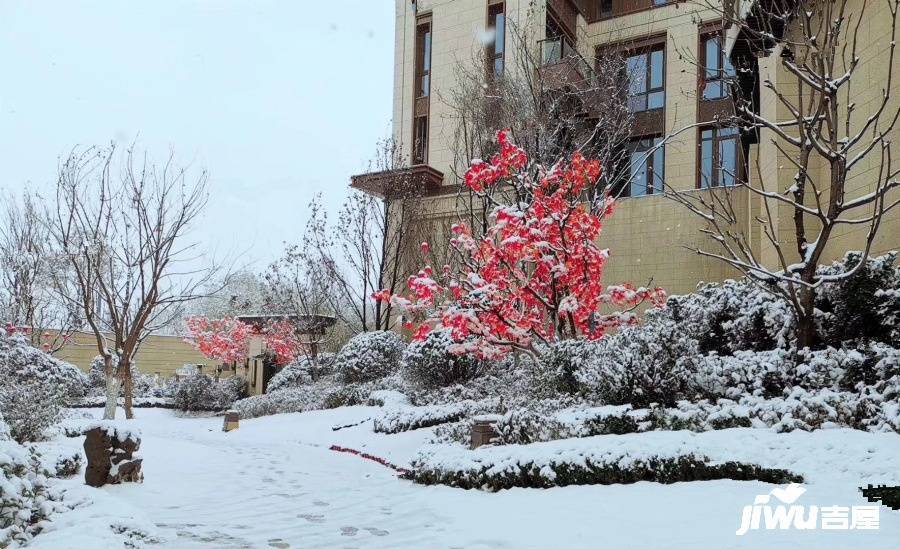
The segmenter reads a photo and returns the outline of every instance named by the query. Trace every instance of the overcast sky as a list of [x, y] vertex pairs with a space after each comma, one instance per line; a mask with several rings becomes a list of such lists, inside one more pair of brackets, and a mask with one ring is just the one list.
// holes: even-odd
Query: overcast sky
[[309, 199], [322, 191], [330, 211], [336, 211], [346, 193], [350, 175], [365, 171], [377, 140], [388, 134], [392, 112], [393, 0], [149, 0], [0, 0], [0, 188], [15, 190], [27, 184], [45, 190], [54, 179], [58, 159], [76, 145], [127, 144], [134, 140], [162, 160], [172, 148], [180, 161], [209, 169], [212, 196], [199, 235], [211, 250], [250, 252], [244, 258], [261, 268], [278, 255], [284, 240], [296, 240], [305, 223]]

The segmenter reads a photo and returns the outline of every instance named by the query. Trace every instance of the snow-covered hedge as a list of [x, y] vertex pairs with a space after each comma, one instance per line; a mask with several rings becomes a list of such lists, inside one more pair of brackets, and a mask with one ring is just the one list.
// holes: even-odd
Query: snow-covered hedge
[[241, 376], [232, 376], [218, 381], [212, 376], [205, 374], [195, 374], [182, 379], [176, 388], [173, 400], [173, 404], [176, 409], [184, 411], [219, 411], [227, 409], [246, 393], [246, 382]]
[[541, 360], [534, 370], [534, 382], [538, 389], [545, 394], [564, 393], [573, 394], [579, 392], [581, 387], [575, 373], [586, 371], [586, 366], [592, 362], [603, 346], [602, 342], [583, 339], [563, 340], [555, 342], [541, 352]]
[[567, 440], [512, 447], [507, 446], [483, 447], [473, 451], [450, 445], [436, 445], [424, 448], [412, 461], [412, 479], [423, 484], [441, 484], [468, 489], [501, 490], [515, 487], [544, 488], [558, 486], [596, 484], [624, 484], [646, 481], [665, 483], [718, 479], [755, 480], [778, 484], [802, 481], [802, 477], [787, 470], [734, 461], [722, 452], [706, 455], [703, 444], [691, 444], [682, 437], [637, 435], [624, 435], [619, 437], [596, 437], [587, 439]]
[[329, 384], [326, 389], [323, 384], [312, 384], [294, 388], [289, 388], [241, 399], [234, 403], [231, 408], [239, 413], [242, 419], [247, 419], [285, 413], [295, 413], [321, 409], [325, 408], [324, 403], [328, 394], [338, 388], [333, 384]]
[[375, 432], [391, 434], [454, 422], [479, 414], [497, 411], [500, 402], [495, 399], [483, 401], [465, 401], [443, 405], [387, 407], [380, 416], [374, 418], [373, 427]]
[[398, 370], [406, 346], [402, 338], [395, 332], [381, 331], [363, 333], [351, 338], [348, 342], [335, 357], [334, 366], [336, 372], [345, 383], [372, 381], [386, 376]]
[[574, 372], [573, 376], [584, 390], [604, 402], [611, 404], [632, 404], [636, 406], [643, 406], [655, 403], [670, 405], [680, 399], [691, 398], [695, 392], [690, 382], [697, 370], [699, 351], [696, 340], [682, 336], [674, 322], [664, 317], [662, 311], [654, 311], [643, 325], [625, 327], [601, 341], [590, 359], [580, 361], [581, 368]]
[[327, 353], [321, 353], [315, 360], [305, 356], [300, 357], [284, 367], [272, 377], [267, 386], [267, 392], [273, 392], [290, 388], [296, 388], [319, 379], [329, 371], [335, 358], [335, 354]]
[[75, 366], [57, 359], [39, 349], [32, 347], [27, 339], [20, 334], [8, 335], [0, 329], [0, 385], [14, 386], [22, 383], [31, 382], [46, 386], [66, 402], [78, 399], [84, 396], [88, 378]]
[[484, 362], [468, 355], [462, 355], [451, 352], [452, 347], [458, 344], [453, 338], [449, 330], [443, 329], [438, 329], [429, 333], [424, 341], [415, 341], [408, 346], [403, 354], [402, 365], [402, 373], [410, 382], [419, 387], [430, 389], [461, 383], [465, 383], [479, 376], [487, 366]]

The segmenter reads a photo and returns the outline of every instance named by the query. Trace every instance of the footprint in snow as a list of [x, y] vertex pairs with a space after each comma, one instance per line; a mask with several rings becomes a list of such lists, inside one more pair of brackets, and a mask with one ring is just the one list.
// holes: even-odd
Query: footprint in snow
[[314, 504], [313, 505], [321, 507], [326, 507], [330, 505], [329, 503], [323, 501], [317, 500], [316, 500], [312, 502]]
[[269, 547], [280, 549], [289, 549], [291, 544], [286, 543], [281, 539], [275, 538], [277, 539], [272, 539], [268, 540]]
[[358, 533], [359, 529], [354, 527], [341, 527], [341, 535], [344, 536], [354, 536]]
[[303, 518], [309, 522], [318, 523], [322, 523], [326, 521], [324, 515], [318, 514], [300, 514], [296, 517]]
[[362, 528], [371, 534], [380, 537], [388, 535], [390, 533], [387, 531], [376, 528], [370, 527], [366, 527], [368, 528]]

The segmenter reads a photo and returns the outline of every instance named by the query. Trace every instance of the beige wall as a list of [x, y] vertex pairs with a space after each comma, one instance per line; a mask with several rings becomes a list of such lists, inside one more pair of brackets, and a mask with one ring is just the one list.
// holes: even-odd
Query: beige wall
[[[165, 377], [174, 376], [176, 370], [186, 364], [203, 364], [211, 366], [204, 370], [208, 372], [215, 367], [213, 363], [178, 336], [151, 336], [146, 339], [136, 356], [136, 363], [141, 372], [147, 374], [153, 374], [158, 373]], [[79, 332], [53, 356], [64, 361], [74, 364], [86, 372], [89, 371], [91, 361], [99, 354], [93, 335]]]

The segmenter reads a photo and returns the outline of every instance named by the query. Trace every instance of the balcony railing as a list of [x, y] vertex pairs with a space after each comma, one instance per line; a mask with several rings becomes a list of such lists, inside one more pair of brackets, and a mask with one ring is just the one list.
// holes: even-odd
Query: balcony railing
[[580, 54], [572, 43], [566, 37], [556, 37], [554, 38], [549, 38], [539, 41], [541, 61], [543, 67], [548, 67], [563, 64], [567, 65], [576, 71], [581, 80], [580, 84], [585, 85], [589, 87], [596, 83], [596, 74], [590, 63]]

